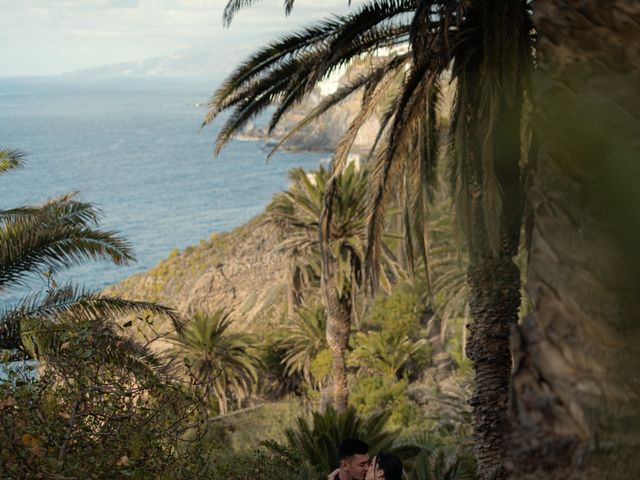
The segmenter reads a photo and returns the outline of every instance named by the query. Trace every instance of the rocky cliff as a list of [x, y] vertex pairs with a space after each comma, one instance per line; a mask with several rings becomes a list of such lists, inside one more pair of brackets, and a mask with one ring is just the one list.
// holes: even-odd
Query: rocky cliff
[[231, 312], [238, 328], [266, 326], [286, 305], [288, 275], [286, 255], [275, 249], [280, 234], [271, 226], [264, 224], [264, 215], [259, 215], [244, 225], [230, 232], [218, 234], [180, 252], [175, 251], [148, 272], [131, 276], [121, 283], [106, 289], [105, 293], [132, 299], [152, 301], [173, 307], [186, 316], [198, 312], [211, 312], [223, 308]]
[[[338, 106], [328, 111], [293, 135], [282, 145], [282, 149], [296, 151], [333, 151], [338, 145], [352, 120], [361, 108], [362, 100], [362, 93], [355, 93], [341, 102]], [[265, 141], [269, 145], [274, 145], [328, 95], [327, 91], [318, 86], [304, 101], [297, 105], [283, 117], [276, 129], [269, 135], [266, 125], [249, 124], [246, 128], [240, 138]], [[375, 112], [366, 123], [362, 126], [353, 144], [352, 151], [356, 154], [367, 154], [379, 129], [379, 112]], [[335, 82], [336, 88], [346, 85], [371, 66], [355, 64], [349, 66], [346, 70]]]

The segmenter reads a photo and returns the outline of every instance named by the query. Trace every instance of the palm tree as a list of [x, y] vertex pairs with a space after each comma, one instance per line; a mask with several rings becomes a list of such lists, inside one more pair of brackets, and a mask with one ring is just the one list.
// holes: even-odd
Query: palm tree
[[637, 3], [618, 1], [594, 2], [536, 1], [536, 21], [540, 38], [537, 53], [540, 72], [536, 75], [534, 133], [540, 144], [538, 162], [532, 174], [532, 213], [528, 286], [534, 308], [519, 327], [514, 356], [513, 392], [513, 432], [510, 468], [513, 478], [590, 479], [640, 478], [640, 460], [637, 454], [640, 438], [640, 342], [640, 259], [637, 246], [640, 239], [638, 168], [640, 128], [638, 96], [640, 77], [640, 54], [635, 46], [640, 35], [640, 11]]
[[[217, 138], [218, 151], [249, 121], [271, 104], [277, 105], [269, 126], [272, 131], [286, 112], [313, 89], [318, 81], [354, 57], [407, 43], [410, 51], [389, 56], [321, 102], [300, 124], [300, 128], [354, 92], [364, 91], [362, 109], [354, 118], [333, 158], [333, 175], [327, 190], [325, 217], [329, 220], [336, 192], [336, 176], [345, 166], [347, 155], [360, 126], [389, 95], [393, 100], [382, 116], [379, 135], [372, 149], [366, 262], [372, 285], [376, 286], [385, 210], [395, 196], [404, 199], [405, 225], [411, 245], [426, 261], [424, 222], [430, 190], [435, 180], [435, 166], [439, 157], [436, 118], [441, 82], [450, 73], [455, 83], [455, 100], [449, 127], [451, 173], [459, 227], [465, 237], [470, 261], [467, 276], [470, 288], [469, 302], [472, 321], [467, 352], [474, 363], [476, 380], [472, 401], [475, 421], [476, 450], [480, 474], [486, 474], [503, 461], [505, 447], [506, 411], [511, 363], [508, 337], [510, 326], [516, 322], [520, 300], [518, 267], [511, 261], [518, 250], [528, 158], [525, 99], [530, 98], [529, 77], [533, 62], [533, 32], [529, 0], [448, 1], [382, 0], [365, 3], [350, 15], [332, 17], [268, 45], [243, 62], [214, 95], [205, 124], [225, 110], [233, 110]], [[227, 7], [227, 22], [239, 8], [254, 3], [249, 0], [231, 0]], [[325, 220], [324, 238], [328, 238], [329, 222]], [[394, 93], [397, 78], [401, 78], [401, 87]]]
[[[338, 411], [344, 411], [347, 405], [348, 391], [346, 357], [351, 329], [353, 302], [362, 278], [364, 254], [364, 212], [367, 184], [367, 172], [357, 169], [355, 163], [351, 163], [336, 180], [340, 189], [331, 221], [332, 225], [329, 243], [330, 259], [321, 270], [322, 291], [327, 317], [326, 339], [333, 358], [333, 378], [334, 402]], [[318, 236], [324, 203], [325, 189], [330, 174], [321, 166], [317, 172], [310, 174], [301, 169], [295, 169], [290, 172], [292, 184], [289, 190], [276, 197], [269, 211], [268, 221], [289, 225], [286, 237], [279, 248], [298, 254], [304, 253], [303, 258], [313, 264], [319, 263], [320, 251]]]
[[228, 332], [231, 322], [229, 314], [221, 309], [210, 315], [196, 314], [180, 333], [170, 337], [175, 353], [181, 357], [193, 378], [195, 387], [202, 390], [207, 398], [216, 397], [220, 414], [226, 414], [229, 408], [229, 399], [234, 397], [238, 404], [250, 394], [258, 378], [258, 371], [261, 367], [261, 360], [250, 350], [257, 344], [251, 335], [241, 332]]
[[325, 335], [327, 318], [324, 308], [318, 305], [311, 305], [298, 309], [291, 323], [282, 328], [282, 337], [279, 343], [283, 348], [284, 352], [283, 362], [285, 366], [285, 374], [290, 375], [301, 374], [306, 382], [314, 388], [319, 388], [326, 380], [322, 378], [314, 378], [311, 371], [313, 362], [317, 355], [328, 348]]
[[409, 362], [427, 347], [426, 339], [412, 340], [406, 336], [390, 335], [383, 332], [371, 331], [366, 333], [360, 331], [356, 335], [356, 347], [350, 357], [354, 364], [364, 371], [374, 372], [394, 378], [399, 377]]
[[[58, 334], [73, 324], [89, 324], [106, 334], [103, 339], [114, 339], [112, 326], [105, 322], [130, 314], [143, 314], [147, 312], [170, 317], [175, 326], [179, 327], [179, 317], [169, 309], [152, 303], [131, 301], [95, 294], [69, 285], [58, 287], [55, 283], [54, 275], [62, 269], [91, 260], [107, 260], [119, 265], [128, 263], [134, 259], [129, 244], [113, 233], [97, 229], [101, 214], [93, 205], [76, 199], [76, 194], [67, 194], [52, 199], [39, 206], [26, 206], [0, 211], [0, 291], [7, 292], [18, 287], [30, 287], [29, 280], [45, 272], [48, 283], [47, 290], [28, 294], [19, 302], [7, 308], [0, 316], [0, 350], [14, 350], [40, 360], [50, 360], [60, 352]], [[0, 174], [24, 165], [24, 156], [20, 151], [0, 148]], [[122, 341], [121, 346], [129, 345]]]

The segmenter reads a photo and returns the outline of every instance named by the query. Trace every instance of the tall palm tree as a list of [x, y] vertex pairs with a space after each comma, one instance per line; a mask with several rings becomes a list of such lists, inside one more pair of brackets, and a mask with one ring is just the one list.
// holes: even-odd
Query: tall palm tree
[[[326, 339], [333, 358], [333, 378], [334, 402], [338, 411], [344, 411], [347, 405], [348, 391], [346, 356], [350, 336], [353, 304], [357, 290], [362, 280], [364, 253], [364, 213], [367, 185], [367, 173], [351, 163], [336, 180], [340, 188], [331, 222], [332, 226], [329, 242], [330, 259], [322, 270], [322, 291], [327, 317]], [[308, 262], [317, 263], [320, 256], [320, 249], [318, 237], [324, 203], [325, 189], [330, 174], [322, 165], [317, 172], [310, 174], [301, 169], [295, 169], [290, 172], [292, 183], [290, 189], [275, 198], [269, 212], [269, 221], [288, 224], [289, 232], [279, 247], [285, 250], [303, 253]]]
[[540, 37], [537, 53], [540, 68], [536, 77], [534, 131], [540, 145], [538, 161], [533, 176], [528, 288], [534, 308], [519, 328], [514, 357], [513, 398], [514, 430], [510, 466], [513, 478], [586, 479], [640, 478], [640, 382], [640, 258], [637, 247], [640, 239], [639, 157], [640, 109], [638, 90], [640, 83], [640, 54], [636, 46], [640, 33], [640, 7], [638, 3], [613, 0], [602, 2], [536, 1], [536, 22]]
[[210, 315], [196, 314], [180, 333], [170, 337], [170, 341], [174, 344], [174, 351], [181, 357], [194, 378], [195, 386], [203, 391], [207, 397], [217, 398], [219, 414], [228, 413], [230, 398], [234, 398], [238, 404], [250, 394], [258, 378], [258, 371], [261, 366], [261, 361], [251, 350], [256, 343], [253, 337], [247, 333], [228, 331], [231, 324], [230, 315], [221, 309]]
[[[64, 330], [69, 323], [99, 324], [130, 314], [142, 314], [149, 311], [155, 314], [169, 316], [179, 328], [178, 316], [169, 309], [152, 303], [123, 300], [85, 291], [69, 285], [58, 287], [55, 283], [55, 274], [65, 268], [92, 260], [107, 260], [119, 265], [128, 263], [134, 259], [129, 244], [112, 232], [97, 229], [101, 214], [93, 205], [77, 200], [75, 194], [65, 194], [36, 206], [25, 206], [0, 211], [0, 291], [8, 292], [17, 287], [31, 287], [30, 281], [46, 272], [48, 283], [46, 290], [28, 294], [16, 304], [8, 306], [0, 316], [0, 350], [16, 350], [38, 359], [49, 359], [59, 351], [59, 343], [56, 339], [57, 333]], [[0, 174], [24, 165], [24, 155], [19, 151], [5, 148], [0, 150]], [[100, 330], [110, 339], [111, 326], [106, 323]]]
[[[528, 0], [442, 1], [382, 0], [367, 2], [350, 14], [331, 18], [269, 44], [240, 65], [214, 95], [205, 124], [211, 121], [223, 110], [233, 110], [218, 136], [216, 149], [220, 150], [241, 127], [271, 104], [277, 105], [268, 127], [273, 130], [285, 113], [314, 88], [317, 82], [354, 57], [379, 51], [381, 47], [409, 46], [409, 52], [389, 56], [321, 102], [298, 126], [303, 126], [356, 91], [364, 91], [361, 111], [355, 116], [333, 158], [333, 176], [327, 188], [325, 217], [330, 219], [338, 174], [344, 167], [349, 150], [362, 123], [391, 95], [390, 107], [382, 114], [380, 131], [372, 149], [371, 188], [366, 259], [372, 285], [376, 284], [385, 209], [394, 197], [404, 198], [405, 226], [417, 252], [426, 259], [424, 223], [430, 189], [435, 181], [435, 167], [439, 156], [436, 116], [442, 80], [450, 73], [455, 83], [455, 103], [450, 122], [450, 167], [459, 226], [467, 242], [470, 262], [467, 276], [470, 288], [470, 310], [474, 321], [470, 326], [468, 353], [474, 364], [476, 376], [475, 391], [471, 401], [474, 409], [476, 448], [480, 474], [485, 474], [502, 462], [505, 450], [506, 412], [511, 361], [508, 338], [510, 325], [516, 323], [520, 301], [519, 272], [512, 259], [517, 252], [521, 226], [528, 147], [524, 142], [524, 99], [530, 97], [529, 77], [533, 62], [533, 31]], [[253, 1], [230, 0], [227, 10], [227, 21], [241, 7]], [[331, 222], [324, 221], [324, 239]], [[394, 93], [397, 78], [401, 78], [401, 87]]]

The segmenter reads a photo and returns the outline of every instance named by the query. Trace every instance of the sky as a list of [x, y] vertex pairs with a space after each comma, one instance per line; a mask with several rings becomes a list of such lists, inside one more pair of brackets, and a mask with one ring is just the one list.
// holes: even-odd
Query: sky
[[0, 59], [0, 76], [17, 75], [52, 75], [114, 63], [157, 57], [192, 48], [215, 48], [221, 52], [221, 63], [232, 62], [234, 58], [245, 55], [269, 39], [314, 20], [318, 20], [332, 13], [344, 13], [354, 9], [354, 2], [350, 8], [347, 0], [298, 0], [291, 15], [285, 18], [281, 0], [263, 0], [237, 14], [230, 28], [223, 28], [221, 15], [227, 0], [0, 0]]

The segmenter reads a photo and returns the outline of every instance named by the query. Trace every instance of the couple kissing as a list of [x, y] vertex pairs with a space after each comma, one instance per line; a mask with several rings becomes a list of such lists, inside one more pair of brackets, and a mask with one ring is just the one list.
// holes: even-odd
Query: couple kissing
[[369, 448], [366, 442], [357, 439], [346, 439], [340, 443], [338, 450], [338, 468], [329, 475], [328, 480], [402, 480], [402, 461], [396, 456], [386, 452], [380, 452], [372, 458], [369, 457]]

